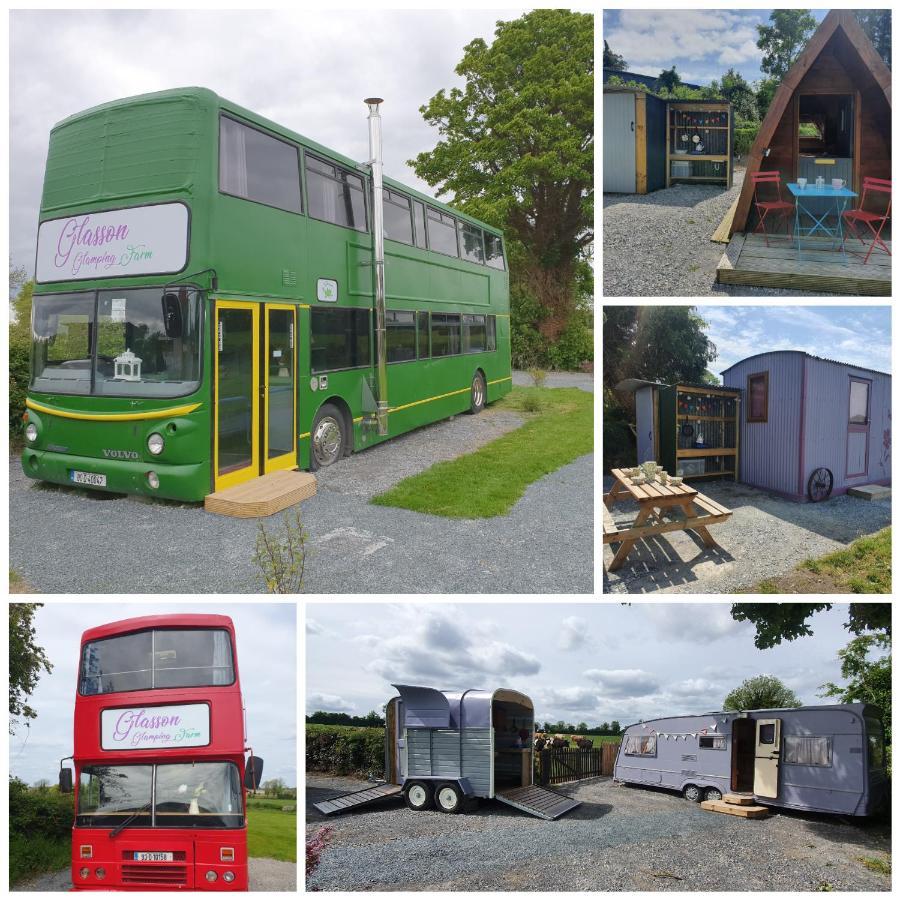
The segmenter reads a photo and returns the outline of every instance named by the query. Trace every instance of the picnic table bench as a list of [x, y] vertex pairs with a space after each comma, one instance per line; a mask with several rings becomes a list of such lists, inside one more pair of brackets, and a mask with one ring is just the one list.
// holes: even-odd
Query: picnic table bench
[[[608, 571], [614, 571], [621, 567], [637, 541], [653, 535], [682, 530], [696, 531], [707, 548], [719, 547], [706, 526], [723, 523], [733, 512], [685, 483], [679, 485], [652, 483], [636, 484], [620, 469], [612, 469], [614, 481], [611, 490], [603, 498], [603, 540], [604, 544], [618, 544]], [[625, 499], [635, 500], [639, 507], [638, 515], [630, 525], [616, 525], [609, 511], [618, 501]], [[681, 517], [671, 515], [677, 511], [681, 513]]]

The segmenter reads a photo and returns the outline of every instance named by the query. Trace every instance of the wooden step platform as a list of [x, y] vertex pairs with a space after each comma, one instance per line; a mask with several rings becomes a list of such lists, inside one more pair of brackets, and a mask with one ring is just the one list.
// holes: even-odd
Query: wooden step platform
[[232, 517], [266, 517], [283, 510], [315, 495], [316, 491], [316, 477], [310, 473], [294, 470], [281, 470], [264, 475], [227, 489], [210, 494], [205, 498], [204, 507], [209, 512]]
[[864, 485], [847, 489], [850, 496], [858, 497], [867, 500], [877, 500], [890, 498], [891, 494], [891, 488], [887, 486], [877, 485]]
[[753, 796], [749, 794], [737, 794], [729, 793], [722, 796], [722, 801], [734, 805], [750, 806], [755, 805], [755, 800]]
[[723, 800], [713, 800], [701, 802], [700, 806], [705, 810], [732, 815], [745, 818], [754, 819], [764, 818], [769, 815], [769, 811], [766, 807], [755, 805], [742, 805], [726, 802], [723, 797]]
[[[734, 234], [717, 267], [717, 279], [720, 283], [857, 295], [862, 296], [889, 296], [891, 292], [891, 257], [881, 250], [874, 249], [867, 264], [863, 264], [862, 257], [848, 253], [846, 266], [841, 251], [833, 251], [831, 239], [815, 237], [803, 239], [802, 259], [798, 259], [796, 246], [791, 246], [783, 235], [771, 237], [767, 248], [764, 236], [757, 234]], [[861, 249], [860, 241], [848, 240], [845, 247], [857, 252]], [[892, 242], [886, 241], [887, 247], [892, 248]]]

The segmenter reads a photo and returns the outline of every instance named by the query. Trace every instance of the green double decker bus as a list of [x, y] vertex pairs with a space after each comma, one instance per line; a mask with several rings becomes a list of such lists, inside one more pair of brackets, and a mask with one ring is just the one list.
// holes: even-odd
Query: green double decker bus
[[98, 106], [60, 122], [51, 132], [40, 213], [32, 319], [32, 375], [27, 401], [23, 468], [32, 479], [190, 501], [281, 469], [317, 469], [393, 436], [464, 411], [476, 412], [511, 389], [508, 276], [501, 232], [381, 175], [379, 101], [368, 102], [371, 160], [361, 165], [198, 87], [144, 95]]

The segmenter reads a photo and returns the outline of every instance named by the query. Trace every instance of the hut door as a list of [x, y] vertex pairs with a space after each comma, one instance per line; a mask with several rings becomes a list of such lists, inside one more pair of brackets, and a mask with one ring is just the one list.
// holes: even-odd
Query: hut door
[[870, 415], [870, 399], [871, 381], [850, 377], [849, 409], [847, 443], [847, 478], [867, 476]]
[[635, 395], [637, 431], [637, 446], [638, 464], [648, 461], [654, 461], [658, 460], [657, 447], [656, 416], [655, 404], [656, 388], [646, 387], [637, 391]]
[[604, 92], [603, 100], [603, 192], [636, 193], [636, 174], [635, 99], [632, 93]]
[[754, 794], [761, 797], [774, 798], [778, 796], [778, 776], [780, 760], [781, 719], [776, 719], [756, 720], [755, 764], [754, 769]]
[[387, 705], [385, 715], [386, 726], [385, 731], [385, 777], [388, 782], [394, 784], [401, 784], [400, 771], [400, 757], [398, 745], [398, 701], [395, 697]]

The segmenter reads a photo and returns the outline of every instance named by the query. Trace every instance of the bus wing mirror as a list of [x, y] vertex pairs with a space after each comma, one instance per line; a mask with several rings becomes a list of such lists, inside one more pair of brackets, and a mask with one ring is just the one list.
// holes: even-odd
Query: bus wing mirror
[[170, 292], [165, 292], [162, 298], [162, 310], [165, 332], [166, 336], [170, 338], [179, 338], [182, 336], [183, 328], [181, 308], [178, 294]]
[[247, 790], [256, 790], [261, 786], [264, 761], [261, 757], [250, 756], [246, 767], [244, 785]]
[[73, 774], [71, 769], [67, 768], [61, 768], [59, 774], [59, 792], [62, 794], [69, 794], [73, 792]]

